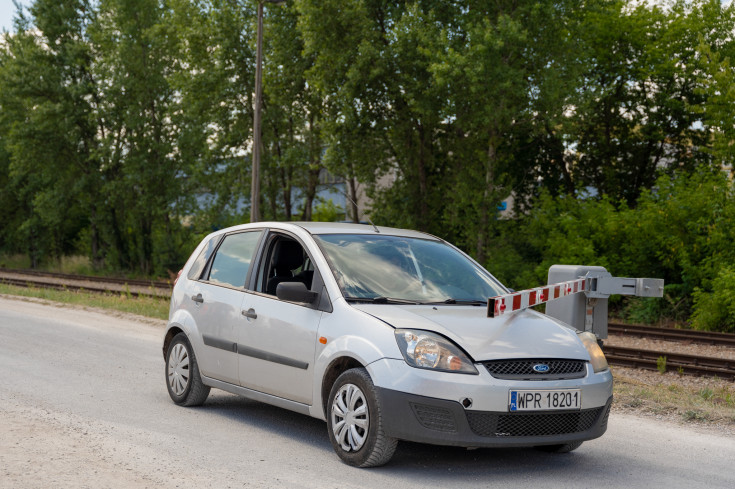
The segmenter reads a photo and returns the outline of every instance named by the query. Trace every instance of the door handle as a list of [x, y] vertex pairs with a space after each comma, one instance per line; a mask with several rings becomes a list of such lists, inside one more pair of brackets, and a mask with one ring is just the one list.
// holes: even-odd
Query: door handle
[[254, 309], [253, 308], [249, 308], [251, 309], [241, 311], [242, 315], [250, 319], [256, 319], [257, 317], [257, 315]]
[[203, 295], [200, 293], [196, 295], [191, 297], [191, 300], [195, 302], [200, 304], [204, 302]]

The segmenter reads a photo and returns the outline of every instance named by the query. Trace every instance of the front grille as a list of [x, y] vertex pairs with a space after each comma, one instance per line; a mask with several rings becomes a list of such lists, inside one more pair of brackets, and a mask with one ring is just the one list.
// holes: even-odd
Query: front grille
[[[516, 360], [499, 360], [482, 362], [490, 374], [495, 378], [511, 380], [561, 380], [583, 378], [586, 374], [586, 362], [582, 360], [552, 359], [520, 359]], [[533, 367], [540, 364], [548, 366], [548, 370], [542, 373], [534, 370]]]
[[457, 428], [455, 420], [450, 410], [443, 408], [422, 404], [410, 403], [413, 410], [420, 424], [429, 429], [445, 432], [456, 432]]
[[467, 417], [471, 430], [479, 436], [492, 437], [516, 437], [547, 436], [580, 433], [591, 429], [605, 407], [573, 412], [536, 414], [532, 413], [516, 413], [512, 414], [485, 412], [467, 412]]

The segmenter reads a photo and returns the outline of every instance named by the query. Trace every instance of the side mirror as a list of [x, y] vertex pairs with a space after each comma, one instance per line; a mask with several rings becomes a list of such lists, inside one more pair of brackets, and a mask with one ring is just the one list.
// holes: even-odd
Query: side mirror
[[307, 289], [305, 284], [301, 282], [280, 282], [276, 289], [276, 295], [278, 299], [291, 302], [309, 304], [313, 304], [318, 297], [318, 294]]

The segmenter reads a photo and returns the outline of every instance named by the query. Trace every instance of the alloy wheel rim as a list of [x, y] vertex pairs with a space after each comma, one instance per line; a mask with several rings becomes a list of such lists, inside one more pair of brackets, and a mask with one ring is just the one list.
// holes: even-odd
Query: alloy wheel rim
[[343, 450], [347, 452], [354, 452], [361, 449], [367, 439], [369, 424], [369, 416], [367, 403], [363, 393], [355, 384], [345, 384], [338, 391], [331, 406], [331, 420], [334, 437]]
[[178, 343], [173, 348], [169, 356], [167, 369], [169, 386], [175, 395], [180, 396], [185, 392], [190, 377], [189, 372], [189, 356], [187, 350], [182, 343]]

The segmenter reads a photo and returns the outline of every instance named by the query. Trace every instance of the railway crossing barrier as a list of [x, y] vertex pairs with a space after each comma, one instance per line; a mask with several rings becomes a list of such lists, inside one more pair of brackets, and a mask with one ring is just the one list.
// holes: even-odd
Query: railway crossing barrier
[[608, 337], [608, 298], [612, 295], [632, 295], [640, 297], [663, 297], [664, 279], [613, 277], [603, 266], [553, 265], [549, 270], [547, 285], [542, 287], [520, 291], [494, 297], [488, 299], [488, 317], [496, 317], [531, 307], [546, 302], [546, 314], [568, 324], [578, 330], [593, 332], [600, 340]]

